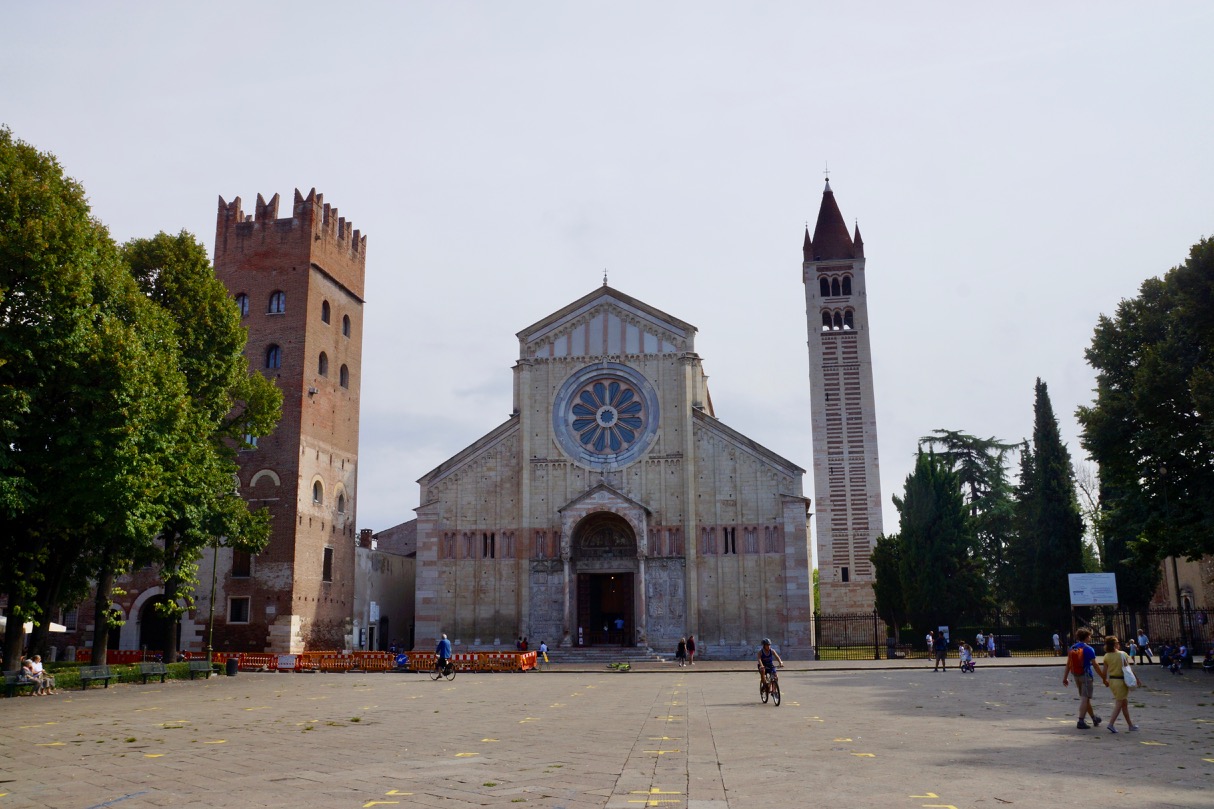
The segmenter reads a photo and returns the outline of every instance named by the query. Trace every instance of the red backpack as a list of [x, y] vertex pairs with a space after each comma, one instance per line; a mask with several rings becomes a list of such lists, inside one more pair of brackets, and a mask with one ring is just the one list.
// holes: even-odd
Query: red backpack
[[1082, 675], [1086, 672], [1084, 647], [1081, 645], [1076, 645], [1071, 648], [1068, 653], [1068, 668], [1071, 673], [1077, 675]]

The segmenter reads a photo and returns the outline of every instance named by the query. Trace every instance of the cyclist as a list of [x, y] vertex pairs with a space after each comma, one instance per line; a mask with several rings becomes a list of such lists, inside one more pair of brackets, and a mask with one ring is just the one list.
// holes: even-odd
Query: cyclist
[[436, 670], [441, 672], [449, 665], [452, 654], [452, 646], [446, 634], [442, 634], [436, 646]]
[[772, 649], [770, 639], [764, 638], [762, 641], [762, 646], [757, 655], [758, 667], [761, 683], [765, 674], [774, 678], [776, 666], [783, 667], [783, 662], [777, 652]]

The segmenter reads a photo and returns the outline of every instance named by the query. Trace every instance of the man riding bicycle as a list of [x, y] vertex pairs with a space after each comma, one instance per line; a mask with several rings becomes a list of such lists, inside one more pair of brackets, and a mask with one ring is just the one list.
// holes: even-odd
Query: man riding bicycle
[[776, 667], [783, 667], [783, 662], [779, 655], [772, 648], [770, 639], [764, 638], [757, 657], [761, 683], [764, 681], [765, 676], [774, 679]]
[[449, 664], [452, 656], [452, 646], [446, 634], [442, 634], [436, 646], [436, 671], [444, 671]]

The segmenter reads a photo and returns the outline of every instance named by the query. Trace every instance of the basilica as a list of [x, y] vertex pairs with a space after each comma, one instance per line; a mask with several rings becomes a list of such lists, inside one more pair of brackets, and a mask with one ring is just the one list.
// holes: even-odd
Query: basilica
[[613, 645], [672, 649], [680, 637], [695, 633], [701, 647], [720, 657], [747, 654], [765, 636], [792, 657], [811, 655], [812, 587], [802, 468], [728, 426], [716, 416], [695, 341], [696, 327], [605, 284], [519, 332], [519, 358], [514, 367], [514, 402], [510, 418], [421, 478], [417, 511], [415, 647], [428, 649], [442, 633], [466, 648], [510, 647], [519, 635], [557, 647]]

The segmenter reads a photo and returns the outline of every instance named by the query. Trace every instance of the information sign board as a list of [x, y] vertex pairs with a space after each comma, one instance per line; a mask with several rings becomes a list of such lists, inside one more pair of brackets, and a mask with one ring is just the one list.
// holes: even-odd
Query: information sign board
[[1073, 573], [1068, 575], [1071, 606], [1116, 606], [1118, 602], [1115, 573]]

